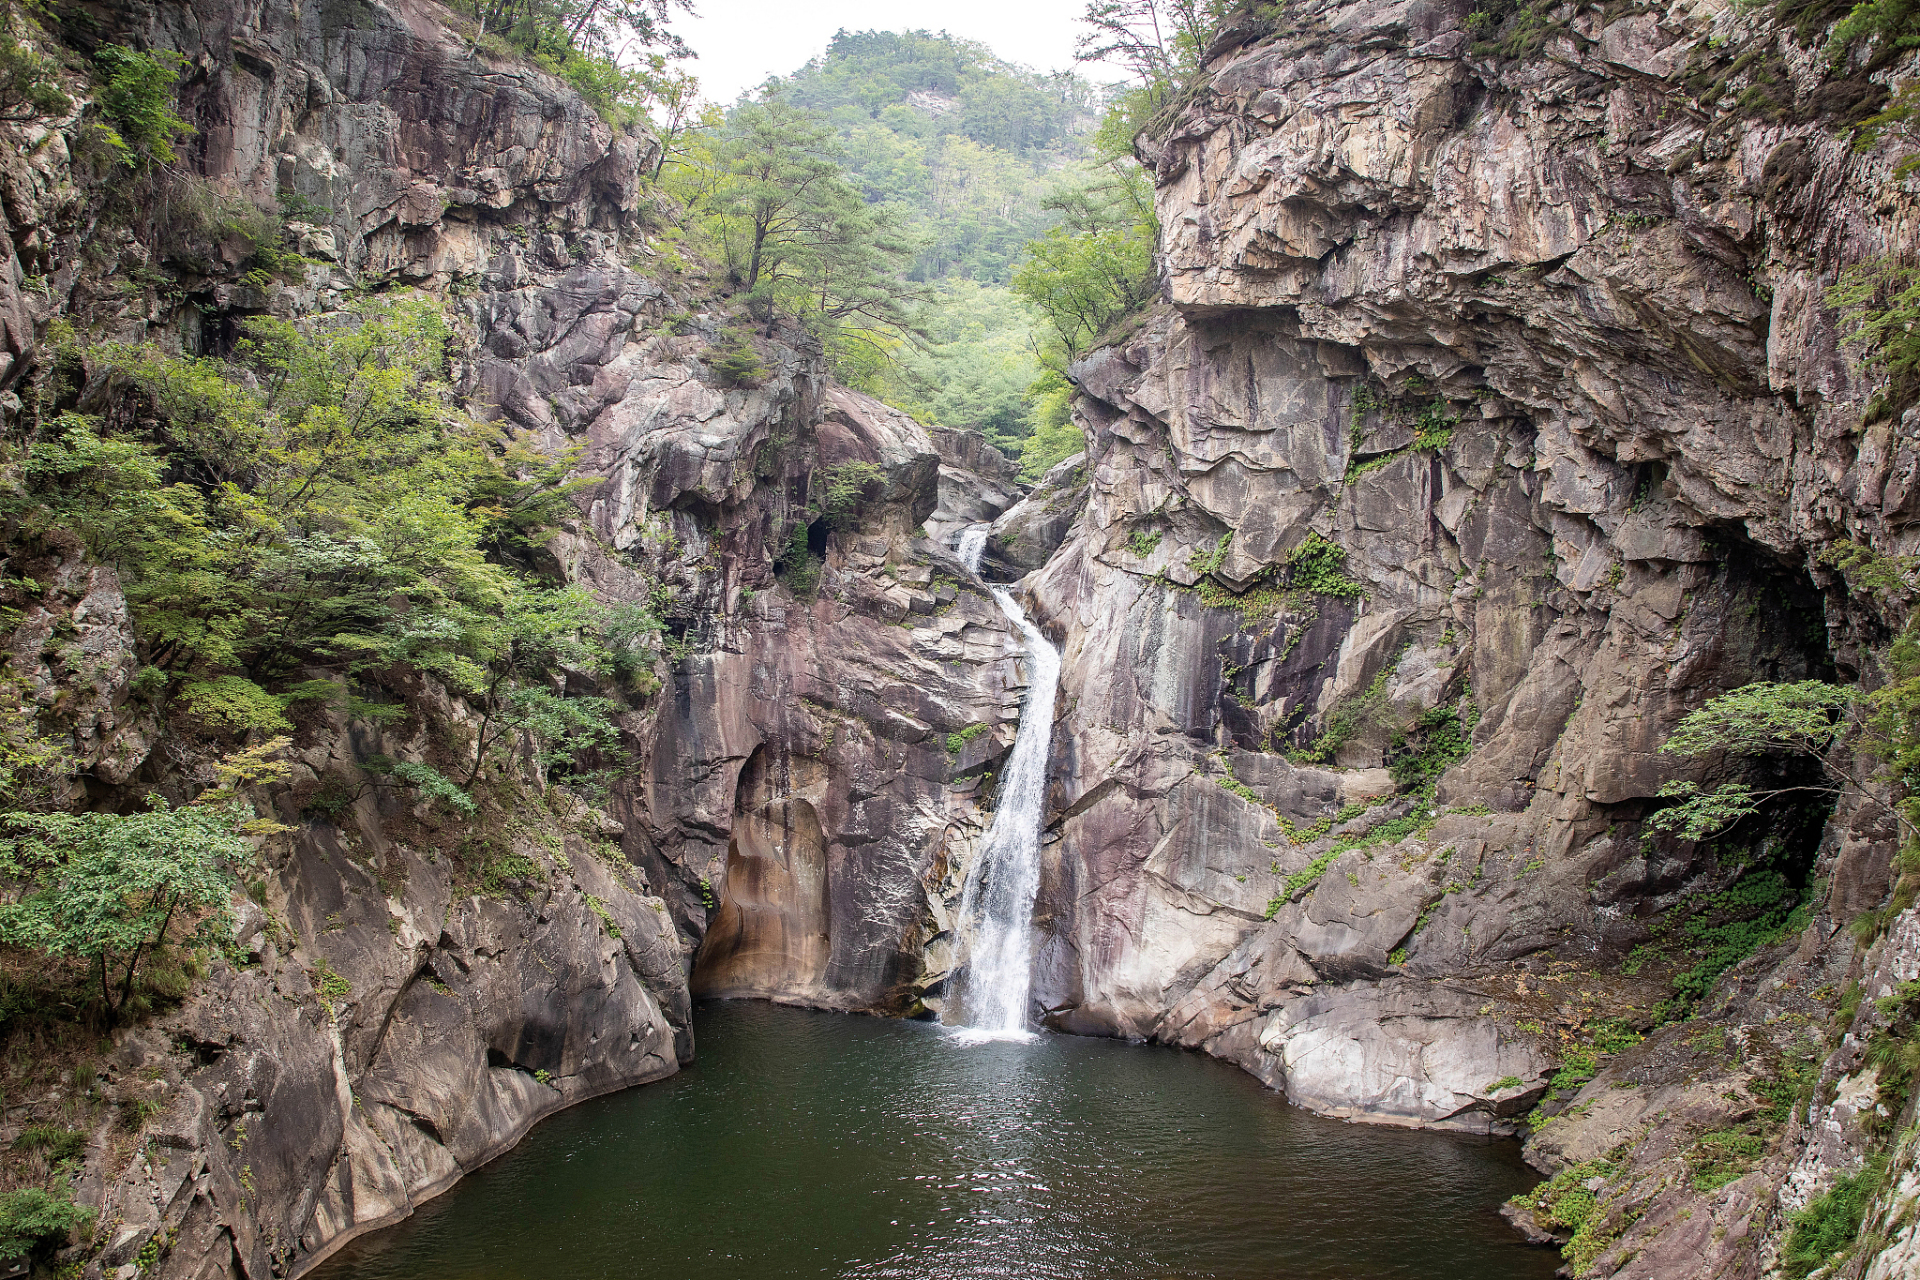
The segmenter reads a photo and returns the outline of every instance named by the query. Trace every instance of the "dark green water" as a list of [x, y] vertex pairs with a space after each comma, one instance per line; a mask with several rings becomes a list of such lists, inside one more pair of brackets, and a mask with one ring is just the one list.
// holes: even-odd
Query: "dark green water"
[[753, 1002], [707, 1005], [695, 1021], [700, 1062], [674, 1079], [587, 1103], [541, 1123], [518, 1147], [396, 1227], [359, 1240], [315, 1274], [317, 1280], [763, 1280], [774, 1277], [910, 1277], [914, 1280], [1223, 1277], [1269, 1280], [1545, 1280], [1560, 1262], [1556, 1253], [1522, 1246], [1495, 1214], [1501, 1200], [1533, 1183], [1513, 1145], [1329, 1121], [1293, 1108], [1233, 1067], [1177, 1050], [1060, 1036], [963, 1046], [931, 1024], [805, 1012]]

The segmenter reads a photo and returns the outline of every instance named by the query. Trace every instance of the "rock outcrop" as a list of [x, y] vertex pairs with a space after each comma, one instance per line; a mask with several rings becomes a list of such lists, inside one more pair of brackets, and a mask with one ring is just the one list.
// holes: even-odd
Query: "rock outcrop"
[[[1622, 1275], [1757, 1274], [1772, 1262], [1793, 1211], [1858, 1163], [1866, 1140], [1854, 1109], [1821, 1115], [1770, 1101], [1789, 1077], [1844, 1096], [1854, 1030], [1820, 1031], [1861, 962], [1843, 926], [1886, 900], [1896, 836], [1884, 804], [1869, 799], [1767, 837], [1808, 904], [1719, 984], [1701, 1011], [1748, 1066], [1693, 1048], [1696, 1024], [1669, 1025], [1611, 1059], [1601, 1078], [1554, 1068], [1609, 1019], [1645, 1029], [1682, 960], [1659, 945], [1659, 928], [1740, 874], [1741, 858], [1642, 835], [1663, 783], [1702, 773], [1657, 751], [1681, 715], [1749, 681], [1867, 676], [1880, 621], [1818, 558], [1837, 541], [1914, 552], [1914, 416], [1862, 425], [1873, 385], [1848, 354], [1823, 293], [1853, 261], [1911, 248], [1912, 196], [1888, 181], [1896, 146], [1853, 147], [1834, 131], [1885, 98], [1884, 79], [1833, 66], [1762, 13], [1709, 3], [1627, 14], [1568, 5], [1540, 14], [1533, 47], [1476, 39], [1464, 6], [1333, 1], [1234, 27], [1211, 51], [1205, 84], [1164, 130], [1139, 143], [1156, 178], [1165, 302], [1131, 335], [1074, 366], [1089, 491], [1065, 541], [1030, 580], [1036, 614], [1065, 652], [1036, 1001], [1056, 1027], [1190, 1044], [1238, 1062], [1307, 1107], [1355, 1118], [1509, 1133], [1545, 1097], [1529, 1156], [1551, 1172], [1609, 1156], [1579, 1266]], [[1695, 1171], [1733, 1131], [1749, 1142], [1726, 1192]]]
[[[655, 694], [625, 706], [622, 768], [603, 809], [565, 797], [527, 760], [511, 771], [527, 802], [506, 830], [481, 831], [380, 786], [373, 759], [417, 759], [469, 710], [410, 675], [407, 729], [324, 716], [301, 722], [291, 779], [257, 795], [292, 831], [263, 845], [234, 946], [184, 1004], [117, 1045], [105, 1082], [158, 1105], [131, 1165], [96, 1158], [81, 1192], [111, 1226], [94, 1265], [122, 1275], [163, 1239], [156, 1275], [294, 1274], [358, 1231], [397, 1218], [570, 1101], [667, 1075], [688, 1058], [694, 993], [899, 1014], [935, 1008], [956, 956], [947, 906], [1017, 722], [1022, 680], [1006, 618], [948, 550], [958, 529], [992, 521], [988, 574], [1013, 579], [1064, 654], [1036, 957], [1036, 1014], [1063, 1031], [1154, 1038], [1223, 1056], [1310, 1108], [1356, 1119], [1530, 1136], [1528, 1156], [1594, 1198], [1579, 1265], [1619, 1276], [1764, 1275], [1795, 1212], [1856, 1168], [1906, 1100], [1882, 1094], [1867, 1049], [1920, 962], [1912, 909], [1858, 954], [1846, 925], [1889, 902], [1896, 831], [1875, 797], [1778, 819], [1762, 851], [1803, 902], [1696, 998], [1692, 1020], [1654, 1026], [1686, 958], [1660, 932], [1743, 873], [1737, 854], [1645, 836], [1665, 781], [1710, 776], [1657, 753], [1672, 725], [1709, 697], [1755, 680], [1872, 676], [1885, 622], [1819, 559], [1837, 541], [1920, 551], [1920, 449], [1912, 416], [1861, 422], [1874, 386], [1845, 351], [1823, 292], [1851, 262], [1912, 249], [1912, 197], [1890, 181], [1899, 149], [1835, 134], [1884, 98], [1888, 73], [1837, 68], [1761, 11], [1706, 0], [1665, 10], [1533, 9], [1536, 42], [1476, 41], [1465, 5], [1313, 0], [1232, 27], [1210, 52], [1205, 83], [1144, 149], [1157, 181], [1165, 297], [1139, 326], [1072, 368], [1087, 446], [1025, 495], [998, 453], [834, 385], [805, 333], [758, 327], [659, 269], [645, 235], [647, 136], [609, 126], [552, 77], [483, 52], [456, 15], [420, 0], [214, 5], [109, 5], [66, 36], [180, 50], [193, 189], [219, 201], [296, 203], [302, 279], [263, 284], [245, 235], [146, 235], [86, 181], [82, 112], [20, 127], [1, 174], [0, 412], [29, 413], [47, 321], [81, 316], [97, 333], [222, 351], [245, 314], [328, 311], [355, 289], [421, 287], [445, 299], [473, 407], [581, 460], [580, 512], [544, 550], [554, 574], [659, 613], [670, 632]], [[9, 642], [24, 688], [69, 719], [101, 797], [140, 785], [184, 796], [205, 771], [131, 691], [138, 649], [113, 575], [63, 543], [9, 566], [47, 584]], [[1912, 1265], [1916, 1154], [1907, 1138], [1870, 1227], [1888, 1242], [1850, 1274], [1889, 1277]], [[708, 353], [743, 341], [766, 372], [729, 379]], [[1542, 1240], [1570, 1234], [1551, 1211], [1511, 1209]]]
[[[206, 202], [238, 226], [277, 203], [297, 209], [283, 232], [308, 261], [291, 282], [249, 270], [252, 239], [152, 226], [88, 176], [86, 108], [25, 127], [5, 164], [4, 412], [20, 415], [48, 367], [33, 341], [53, 317], [74, 317], [95, 334], [223, 351], [246, 313], [324, 313], [357, 290], [417, 288], [444, 299], [461, 350], [455, 370], [473, 406], [556, 450], [574, 448], [595, 485], [546, 551], [548, 571], [663, 616], [667, 653], [621, 716], [627, 757], [603, 809], [549, 787], [537, 761], [506, 769], [520, 800], [505, 821], [468, 822], [387, 785], [380, 761], [418, 761], [473, 714], [417, 673], [386, 678], [410, 714], [397, 726], [324, 714], [299, 721], [288, 780], [256, 790], [256, 804], [288, 826], [244, 873], [234, 948], [173, 1012], [119, 1040], [100, 1087], [137, 1105], [146, 1144], [125, 1164], [104, 1140], [78, 1191], [106, 1227], [87, 1274], [294, 1275], [360, 1232], [398, 1219], [568, 1103], [667, 1076], [692, 1057], [692, 993], [755, 996], [895, 1014], [919, 1007], [927, 950], [951, 949], [930, 903], [978, 832], [982, 775], [1011, 741], [1020, 695], [1006, 618], [922, 525], [991, 519], [1020, 496], [1011, 465], [975, 436], [942, 435], [828, 380], [818, 346], [797, 330], [751, 334], [766, 373], [739, 386], [707, 365], [708, 352], [745, 332], [723, 300], [661, 281], [642, 221], [651, 137], [610, 127], [559, 81], [517, 60], [491, 57], [454, 12], [414, 0], [346, 5], [275, 0], [258, 7], [113, 5], [63, 36], [84, 50], [105, 39], [181, 52], [188, 62], [179, 100], [195, 131], [163, 196]], [[11, 635], [13, 672], [72, 729], [100, 800], [136, 786], [183, 798], [207, 782], [206, 755], [130, 690], [139, 650], [113, 573], [64, 542], [9, 564], [46, 580], [40, 603]]]

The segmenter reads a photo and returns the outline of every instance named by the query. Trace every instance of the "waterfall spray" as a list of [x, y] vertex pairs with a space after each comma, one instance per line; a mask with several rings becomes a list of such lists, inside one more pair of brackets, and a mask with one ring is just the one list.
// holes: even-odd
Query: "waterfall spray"
[[[1046, 772], [1060, 664], [1059, 653], [1026, 617], [1008, 590], [988, 588], [1026, 643], [1029, 683], [1012, 752], [1002, 776], [997, 809], [979, 851], [967, 870], [959, 912], [966, 954], [956, 980], [956, 1005], [965, 1025], [981, 1033], [998, 1036], [1025, 1034], [1033, 947], [1033, 909], [1039, 882], [1041, 824], [1046, 791]], [[977, 575], [989, 528], [979, 524], [961, 532], [956, 551], [968, 570]]]

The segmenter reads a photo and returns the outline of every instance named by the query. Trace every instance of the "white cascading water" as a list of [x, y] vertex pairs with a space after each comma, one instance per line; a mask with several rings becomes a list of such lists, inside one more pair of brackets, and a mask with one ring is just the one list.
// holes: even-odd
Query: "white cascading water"
[[[980, 849], [967, 871], [959, 909], [966, 949], [956, 980], [958, 1014], [974, 1033], [994, 1037], [1025, 1036], [1033, 946], [1033, 909], [1039, 882], [1041, 825], [1046, 789], [1046, 774], [1060, 663], [1059, 653], [1029, 620], [1008, 591], [989, 585], [989, 590], [1026, 641], [1030, 681], [1012, 751], [1001, 779], [998, 806]], [[968, 570], [977, 575], [990, 527], [979, 524], [962, 531], [955, 550]]]

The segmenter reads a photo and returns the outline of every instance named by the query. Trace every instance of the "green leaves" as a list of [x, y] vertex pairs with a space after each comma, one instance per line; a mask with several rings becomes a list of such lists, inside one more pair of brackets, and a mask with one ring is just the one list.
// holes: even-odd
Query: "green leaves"
[[1116, 164], [1102, 179], [1058, 194], [1047, 202], [1064, 215], [1062, 224], [1028, 245], [1027, 258], [1013, 276], [1013, 290], [1039, 310], [1067, 354], [1076, 356], [1087, 350], [1114, 324], [1149, 303], [1155, 288], [1153, 250], [1157, 234], [1146, 177], [1136, 166]]
[[1683, 803], [1656, 812], [1649, 819], [1649, 826], [1692, 841], [1707, 839], [1742, 818], [1758, 812], [1760, 806], [1751, 787], [1741, 783], [1727, 783], [1710, 792], [1704, 792], [1693, 781], [1675, 780], [1664, 784], [1656, 794], [1659, 798], [1679, 800]]
[[169, 672], [201, 672], [191, 699], [210, 719], [234, 728], [280, 728], [258, 697], [240, 707], [241, 679], [257, 687], [316, 661], [350, 673], [401, 659], [453, 667], [518, 586], [515, 575], [488, 555], [523, 555], [568, 508], [573, 455], [550, 456], [456, 412], [442, 372], [446, 329], [430, 301], [365, 304], [312, 334], [270, 317], [253, 320], [232, 364], [110, 346], [88, 354], [135, 384], [160, 418], [153, 443], [108, 432], [98, 420], [67, 414], [34, 449], [25, 466], [27, 489], [57, 522], [81, 534], [94, 554], [115, 564], [151, 663]]
[[[252, 320], [232, 363], [109, 345], [87, 353], [95, 369], [132, 385], [121, 413], [132, 421], [122, 434], [96, 419], [68, 414], [33, 448], [5, 514], [71, 529], [117, 568], [146, 661], [207, 727], [236, 734], [289, 732], [286, 707], [302, 698], [346, 699], [351, 715], [379, 712], [352, 700], [352, 679], [403, 665], [435, 677], [481, 717], [476, 742], [458, 767], [468, 787], [505, 744], [524, 743], [542, 769], [616, 742], [611, 701], [566, 695], [567, 675], [633, 677], [652, 661], [659, 626], [646, 614], [613, 619], [583, 588], [546, 588], [514, 566], [532, 561], [550, 528], [571, 513], [577, 450], [550, 454], [458, 412], [444, 376], [446, 325], [429, 299], [364, 303], [307, 331], [270, 317]], [[464, 789], [422, 763], [394, 767], [394, 779], [465, 813], [475, 809]], [[33, 738], [24, 725], [13, 734], [17, 772], [32, 770]], [[287, 682], [318, 666], [333, 677]]]
[[1781, 750], [1815, 757], [1823, 753], [1846, 724], [1861, 695], [1855, 688], [1811, 681], [1786, 684], [1756, 683], [1715, 698], [1682, 720], [1659, 750], [1667, 754], [1695, 756], [1717, 751], [1750, 756]]
[[1855, 1244], [1868, 1208], [1882, 1185], [1886, 1171], [1886, 1157], [1878, 1152], [1870, 1155], [1861, 1169], [1839, 1179], [1829, 1189], [1790, 1218], [1791, 1230], [1781, 1252], [1782, 1274], [1792, 1280], [1803, 1280]]
[[1681, 802], [1652, 814], [1648, 827], [1694, 841], [1708, 839], [1745, 817], [1758, 813], [1766, 800], [1795, 791], [1834, 792], [1842, 785], [1857, 785], [1826, 754], [1840, 733], [1855, 724], [1863, 695], [1853, 687], [1806, 681], [1794, 683], [1754, 683], [1715, 698], [1680, 721], [1660, 749], [1663, 754], [1693, 756], [1723, 753], [1748, 757], [1782, 753], [1804, 757], [1823, 767], [1841, 785], [1783, 787], [1758, 792], [1744, 782], [1732, 781], [1706, 792], [1691, 780], [1668, 781], [1656, 795]]
[[182, 687], [182, 696], [195, 715], [219, 727], [238, 732], [257, 729], [268, 732], [292, 732], [293, 726], [285, 714], [286, 701], [282, 696], [271, 694], [244, 677], [229, 675], [207, 681], [192, 682]]
[[1912, 400], [1920, 383], [1920, 333], [1915, 326], [1920, 320], [1920, 268], [1888, 258], [1871, 258], [1846, 269], [1825, 297], [1827, 305], [1839, 311], [1848, 324], [1847, 340], [1857, 348], [1862, 365], [1883, 371], [1890, 382], [1886, 392], [1874, 400], [1863, 417], [1869, 421], [1893, 412]]
[[73, 1204], [68, 1184], [62, 1179], [53, 1190], [29, 1187], [0, 1194], [0, 1261], [23, 1257], [37, 1249], [62, 1244], [74, 1229], [84, 1224], [91, 1216], [90, 1212]]
[[143, 814], [8, 814], [4, 821], [15, 835], [0, 845], [0, 867], [29, 878], [32, 888], [20, 901], [0, 907], [0, 941], [87, 963], [95, 969], [102, 1002], [110, 1017], [126, 1004], [141, 956], [163, 949], [177, 925], [211, 941], [224, 922], [230, 887], [220, 865], [244, 860], [250, 850], [235, 828], [252, 815], [247, 807], [231, 800], [171, 809], [160, 803]]
[[145, 53], [108, 43], [95, 54], [95, 60], [107, 81], [97, 94], [100, 108], [113, 127], [102, 131], [125, 165], [135, 168], [175, 163], [174, 143], [194, 131], [173, 109], [176, 82], [189, 61], [178, 53], [161, 49]]

